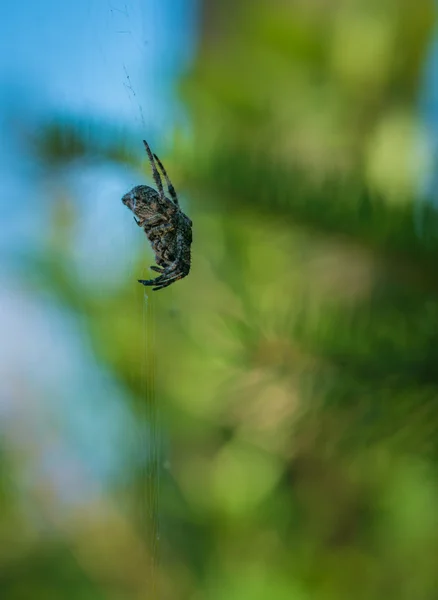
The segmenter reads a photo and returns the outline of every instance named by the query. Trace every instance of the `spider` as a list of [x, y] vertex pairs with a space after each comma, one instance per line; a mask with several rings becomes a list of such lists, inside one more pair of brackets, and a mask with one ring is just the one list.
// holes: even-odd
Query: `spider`
[[[138, 185], [122, 197], [122, 201], [134, 214], [134, 219], [139, 227], [143, 228], [155, 254], [155, 261], [159, 266], [151, 266], [152, 269], [161, 275], [154, 279], [137, 281], [145, 286], [154, 286], [153, 291], [162, 289], [183, 278], [189, 274], [191, 263], [192, 221], [181, 211], [177, 195], [164, 167], [156, 155], [152, 153], [147, 142], [143, 141], [152, 169], [153, 178], [158, 191], [146, 185]], [[161, 178], [156, 165], [157, 164], [166, 182], [170, 199], [165, 196]]]

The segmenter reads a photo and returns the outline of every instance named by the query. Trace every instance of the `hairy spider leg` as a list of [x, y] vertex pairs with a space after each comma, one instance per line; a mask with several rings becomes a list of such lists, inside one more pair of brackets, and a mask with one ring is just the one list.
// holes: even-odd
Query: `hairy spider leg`
[[134, 215], [134, 219], [138, 226], [143, 227], [148, 224], [150, 227], [155, 227], [154, 222], [158, 221], [157, 225], [161, 225], [160, 221], [162, 217], [160, 216], [162, 215], [155, 215], [151, 217], [145, 217], [141, 219], [137, 219]]
[[168, 189], [169, 194], [171, 197], [175, 205], [179, 206], [179, 201], [174, 187], [170, 180], [170, 179], [163, 165], [160, 160], [156, 154], [153, 155], [165, 179]]
[[159, 235], [167, 231], [174, 229], [174, 225], [171, 223], [161, 223], [152, 226], [148, 229], [148, 233], [151, 234], [155, 235]]
[[176, 275], [162, 282], [158, 285], [152, 289], [152, 291], [156, 291], [164, 288], [167, 287], [176, 281], [184, 277], [182, 273], [177, 273]]
[[148, 286], [152, 285], [159, 284], [167, 279], [168, 274], [164, 268], [162, 275], [154, 279], [144, 280], [138, 280], [138, 282], [144, 284], [142, 285]]
[[154, 266], [150, 266], [150, 269], [159, 273], [164, 273], [165, 269], [163, 268], [158, 267], [153, 265]]
[[168, 282], [172, 283], [172, 282], [182, 278], [185, 276], [181, 270], [175, 270], [173, 271], [166, 271], [161, 277], [157, 278], [159, 280], [155, 280], [155, 282], [159, 287], [163, 286], [167, 286]]
[[152, 170], [153, 178], [158, 190], [161, 199], [165, 201], [165, 196], [163, 187], [160, 175], [155, 164], [154, 158], [149, 146], [147, 142], [144, 139], [143, 141], [151, 166]]
[[157, 281], [158, 281], [162, 278], [160, 277], [155, 278], [157, 279], [143, 280], [139, 280], [137, 281], [145, 286], [148, 286], [155, 285]]
[[172, 272], [165, 269], [163, 272], [163, 274], [155, 279], [143, 280], [138, 280], [139, 283], [141, 283], [146, 286], [156, 285], [160, 285], [164, 283], [165, 283], [171, 279], [172, 279], [173, 281], [174, 277], [168, 277], [170, 276]]

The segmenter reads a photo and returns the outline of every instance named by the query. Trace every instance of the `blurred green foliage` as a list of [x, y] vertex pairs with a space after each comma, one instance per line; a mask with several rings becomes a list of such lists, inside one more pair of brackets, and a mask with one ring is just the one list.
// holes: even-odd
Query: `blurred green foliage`
[[[40, 553], [61, 579], [56, 598], [68, 587], [71, 598], [149, 598], [229, 600], [381, 599], [432, 600], [437, 597], [438, 506], [438, 284], [435, 265], [438, 254], [438, 216], [425, 205], [421, 236], [414, 225], [418, 185], [428, 161], [416, 159], [423, 139], [416, 108], [420, 77], [435, 18], [433, 2], [346, 0], [334, 3], [321, 0], [214, 2], [204, 0], [196, 64], [180, 86], [193, 123], [193, 141], [176, 138], [174, 155], [162, 158], [178, 189], [184, 191], [194, 224], [193, 269], [190, 277], [158, 295], [150, 294], [146, 325], [143, 293], [129, 272], [111, 294], [87, 287], [71, 267], [72, 243], [67, 233], [75, 220], [54, 218], [46, 249], [29, 263], [34, 285], [49, 289], [85, 320], [96, 355], [118, 378], [140, 423], [151, 423], [159, 406], [168, 443], [169, 469], [162, 469], [158, 500], [157, 475], [136, 462], [127, 466], [128, 480], [101, 507], [60, 530], [60, 550], [52, 560], [45, 541], [15, 558], [36, 590], [32, 597], [50, 598], [50, 591], [37, 593], [37, 576], [27, 563]], [[77, 158], [97, 155], [133, 166], [129, 152], [100, 144], [101, 133], [65, 122], [41, 134], [39, 159], [45, 159], [48, 180], [59, 176], [53, 166]], [[147, 557], [157, 551], [148, 533], [157, 523], [144, 506], [152, 498], [162, 523], [156, 590], [151, 592]], [[95, 595], [85, 592], [80, 575], [72, 583], [68, 557], [59, 569], [65, 542], [73, 548], [85, 576], [95, 583]], [[25, 598], [5, 552], [2, 598]], [[141, 255], [136, 272], [146, 263]]]

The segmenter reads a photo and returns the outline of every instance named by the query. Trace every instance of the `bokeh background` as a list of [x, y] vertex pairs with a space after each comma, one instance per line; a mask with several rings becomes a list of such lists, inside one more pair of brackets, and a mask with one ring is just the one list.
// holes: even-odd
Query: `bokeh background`
[[[438, 133], [438, 55], [435, 2], [403, 0], [78, 0], [71, 2], [18, 0], [2, 7], [0, 67], [1, 84], [0, 385], [0, 597], [5, 600], [140, 600], [331, 600], [370, 599], [431, 600], [438, 599], [438, 236], [436, 156]], [[136, 283], [137, 278], [150, 275], [153, 253], [119, 198], [134, 185], [152, 181], [141, 141], [145, 137], [165, 164], [195, 227], [191, 276], [155, 295]]]

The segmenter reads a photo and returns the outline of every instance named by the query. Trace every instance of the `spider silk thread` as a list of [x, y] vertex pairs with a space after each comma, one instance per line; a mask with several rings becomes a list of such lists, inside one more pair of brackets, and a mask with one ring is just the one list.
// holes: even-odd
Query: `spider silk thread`
[[155, 317], [154, 302], [144, 289], [143, 314], [143, 346], [142, 369], [142, 414], [144, 415], [142, 432], [141, 449], [143, 468], [142, 476], [143, 480], [142, 509], [141, 514], [146, 531], [146, 535], [150, 557], [150, 563], [148, 571], [150, 575], [150, 584], [149, 591], [154, 593], [154, 599], [157, 591], [158, 579], [159, 551], [160, 525], [159, 503], [160, 495], [161, 445], [161, 424], [160, 413], [156, 395], [156, 378]]
[[[150, 576], [150, 580], [147, 592], [153, 600], [159, 600], [158, 581], [159, 552], [160, 548], [160, 473], [162, 461], [162, 441], [160, 412], [156, 397], [155, 379], [156, 375], [155, 320], [154, 301], [148, 295], [144, 287], [143, 302], [143, 330], [141, 368], [141, 391], [139, 411], [141, 427], [140, 431], [139, 448], [141, 464], [141, 489], [139, 495], [140, 505], [139, 509], [142, 529], [144, 527], [150, 563], [147, 567], [147, 571]], [[148, 139], [146, 124], [142, 105], [134, 89], [128, 70], [124, 65], [125, 74], [132, 97], [128, 94], [132, 103], [137, 105], [137, 109], [141, 125], [145, 134], [142, 138]], [[154, 73], [150, 88], [158, 91], [159, 87]], [[152, 9], [152, 21], [158, 20], [156, 11]], [[145, 269], [149, 274], [151, 270]], [[151, 275], [143, 277], [148, 279]]]

